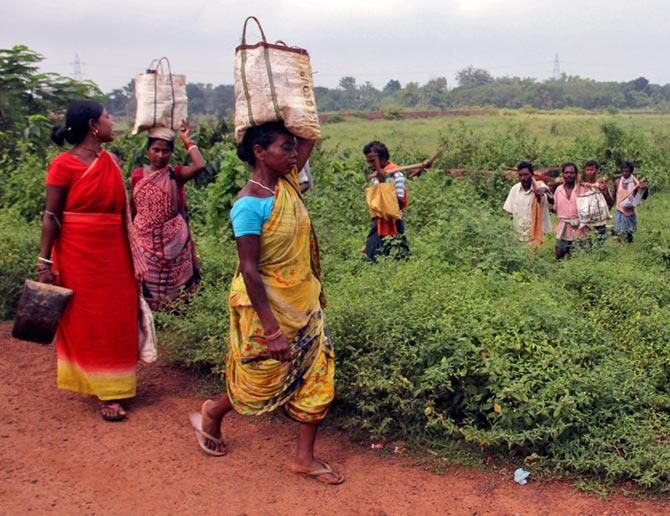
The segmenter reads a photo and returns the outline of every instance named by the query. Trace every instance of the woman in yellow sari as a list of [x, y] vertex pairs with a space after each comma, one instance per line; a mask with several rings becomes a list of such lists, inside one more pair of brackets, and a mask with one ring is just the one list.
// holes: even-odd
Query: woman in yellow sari
[[299, 424], [296, 454], [290, 466], [291, 471], [309, 476], [329, 484], [340, 484], [345, 477], [334, 468], [314, 458], [314, 445], [319, 423], [325, 418], [334, 395], [334, 357], [332, 345], [324, 326], [319, 275], [318, 248], [309, 217], [301, 196], [296, 172], [306, 164], [314, 142], [295, 138], [280, 122], [273, 122], [250, 128], [238, 148], [238, 156], [253, 169], [252, 177], [239, 193], [231, 212], [239, 259], [238, 269], [232, 281], [229, 299], [230, 315], [230, 343], [226, 370], [227, 392], [217, 400], [205, 400], [200, 412], [190, 415], [199, 445], [206, 454], [218, 456], [226, 454], [220, 428], [224, 415], [233, 409], [242, 415], [259, 415], [282, 407], [287, 415]]

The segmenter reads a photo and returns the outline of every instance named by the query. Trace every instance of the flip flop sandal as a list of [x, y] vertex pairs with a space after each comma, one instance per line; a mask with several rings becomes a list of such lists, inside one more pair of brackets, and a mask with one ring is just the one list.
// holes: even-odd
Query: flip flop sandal
[[211, 441], [218, 445], [225, 445], [222, 439], [217, 438], [202, 430], [202, 415], [199, 413], [193, 413], [188, 416], [195, 433], [198, 444], [205, 454], [218, 457], [223, 456], [227, 454], [227, 450], [222, 452], [211, 449], [206, 446], [206, 439]]
[[119, 414], [117, 410], [117, 414], [109, 415], [103, 413], [104, 408], [112, 407], [109, 405], [101, 405], [100, 409], [101, 411], [101, 416], [104, 421], [109, 422], [119, 422], [127, 420], [127, 414]]
[[[307, 472], [298, 470], [291, 468], [292, 472], [306, 476], [309, 478], [313, 478], [323, 483], [331, 485], [338, 485], [343, 483], [345, 479], [344, 475], [340, 472], [336, 472], [327, 462], [321, 462], [323, 467]], [[324, 480], [319, 479], [323, 475], [332, 475], [336, 477], [338, 481], [331, 482]]]

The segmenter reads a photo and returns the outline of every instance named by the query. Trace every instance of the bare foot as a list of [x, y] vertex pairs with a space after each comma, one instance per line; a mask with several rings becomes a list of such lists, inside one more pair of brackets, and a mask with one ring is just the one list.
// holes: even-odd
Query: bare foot
[[100, 403], [100, 409], [101, 417], [106, 421], [111, 422], [115, 422], [122, 421], [127, 419], [127, 413], [119, 402], [111, 401], [105, 401]]
[[290, 470], [295, 473], [304, 475], [330, 485], [335, 485], [343, 483], [345, 479], [344, 474], [331, 466], [327, 463], [315, 460], [310, 464], [293, 463], [290, 467]]

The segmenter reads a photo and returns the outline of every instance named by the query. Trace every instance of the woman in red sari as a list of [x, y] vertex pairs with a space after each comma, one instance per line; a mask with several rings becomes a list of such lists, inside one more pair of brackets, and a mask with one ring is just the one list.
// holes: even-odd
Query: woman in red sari
[[135, 397], [136, 387], [135, 371], [138, 354], [137, 318], [138, 302], [137, 281], [146, 270], [134, 236], [124, 182], [115, 157], [101, 147], [113, 139], [111, 118], [100, 104], [90, 101], [75, 101], [68, 108], [65, 127], [53, 127], [52, 140], [60, 146], [66, 141], [74, 146], [55, 157], [49, 165], [46, 181], [46, 203], [37, 268], [38, 279], [43, 282], [56, 283], [73, 290], [74, 294], [59, 323], [56, 339], [57, 361], [57, 385], [62, 389], [96, 396], [100, 401], [101, 416], [108, 421], [119, 421], [126, 418], [126, 413], [119, 400]]
[[152, 311], [168, 307], [176, 300], [185, 298], [195, 289], [200, 277], [193, 239], [188, 223], [184, 185], [205, 168], [205, 160], [195, 144], [190, 139], [188, 121], [183, 120], [179, 136], [191, 160], [191, 164], [172, 166], [170, 160], [174, 150], [175, 131], [164, 128], [150, 129], [147, 147], [148, 165], [135, 169], [131, 175], [132, 199], [134, 211], [134, 225], [148, 270], [143, 279], [142, 292]]

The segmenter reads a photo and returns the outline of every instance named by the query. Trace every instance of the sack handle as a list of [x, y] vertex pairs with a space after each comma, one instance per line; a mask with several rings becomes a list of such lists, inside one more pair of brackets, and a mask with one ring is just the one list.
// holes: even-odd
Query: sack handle
[[163, 65], [164, 61], [167, 64], [168, 74], [170, 81], [172, 98], [171, 119], [171, 129], [175, 131], [174, 122], [174, 113], [176, 101], [172, 74], [171, 71], [171, 66], [168, 58], [164, 56], [160, 58], [152, 60], [146, 72], [154, 74], [154, 117], [153, 126], [155, 127], [157, 116], [157, 81], [158, 69], [160, 68], [162, 75], [165, 75]]
[[244, 23], [242, 35], [242, 45], [246, 45], [246, 35], [247, 25], [249, 20], [253, 20], [257, 25], [259, 29], [263, 42], [267, 44], [267, 40], [260, 22], [255, 16], [248, 16]]
[[248, 86], [246, 74], [247, 51], [244, 47], [246, 46], [246, 32], [248, 20], [254, 20], [260, 30], [262, 39], [265, 44], [263, 49], [264, 57], [270, 90], [271, 98], [277, 121], [283, 119], [278, 103], [277, 96], [272, 71], [269, 52], [267, 45], [267, 40], [259, 20], [254, 16], [248, 16], [244, 23], [242, 37], [241, 61], [240, 72], [243, 89], [247, 105], [247, 112], [250, 124], [254, 126], [256, 125], [251, 104], [251, 99]]

